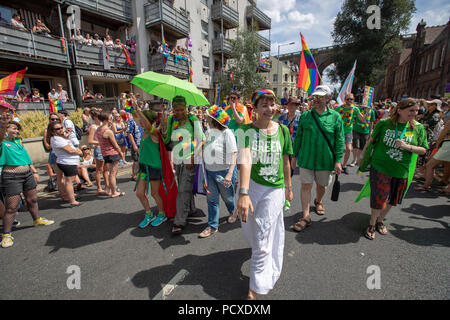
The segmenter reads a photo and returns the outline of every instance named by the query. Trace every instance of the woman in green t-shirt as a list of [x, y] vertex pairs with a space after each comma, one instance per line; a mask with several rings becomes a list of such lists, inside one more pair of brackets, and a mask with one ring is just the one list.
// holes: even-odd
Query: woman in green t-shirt
[[271, 120], [275, 112], [275, 94], [270, 90], [260, 90], [253, 95], [252, 101], [257, 119], [253, 124], [242, 125], [235, 133], [241, 151], [240, 166], [240, 184], [238, 206], [238, 210], [242, 223], [243, 232], [252, 248], [252, 255], [250, 271], [250, 287], [247, 299], [256, 299], [258, 294], [267, 294], [274, 286], [280, 275], [283, 261], [284, 236], [283, 206], [286, 199], [292, 201], [293, 196], [291, 181], [289, 157], [292, 153], [292, 143], [288, 128]]
[[[135, 103], [136, 112], [133, 114], [136, 121], [144, 130], [139, 152], [139, 173], [137, 179], [137, 185], [136, 195], [146, 211], [144, 219], [139, 225], [140, 228], [145, 228], [150, 224], [157, 227], [167, 220], [163, 205], [163, 201], [159, 193], [162, 175], [162, 168], [159, 137], [160, 133], [158, 128], [155, 128], [154, 124], [158, 116], [154, 111], [148, 110], [141, 111], [139, 107]], [[151, 210], [147, 194], [148, 185], [150, 185], [150, 192], [158, 207], [158, 215], [155, 215]]]
[[11, 230], [19, 204], [20, 194], [24, 194], [28, 209], [34, 220], [34, 226], [51, 225], [54, 221], [40, 217], [37, 200], [37, 182], [39, 178], [37, 171], [32, 164], [32, 161], [23, 145], [19, 135], [21, 127], [19, 123], [15, 121], [10, 121], [6, 124], [1, 123], [1, 129], [5, 132], [3, 141], [1, 141], [0, 154], [1, 182], [2, 192], [5, 197], [6, 207], [6, 211], [3, 220], [3, 231], [1, 245], [4, 249], [13, 245]]
[[373, 151], [371, 160], [370, 179], [370, 187], [371, 191], [370, 196], [371, 216], [369, 225], [366, 230], [365, 237], [371, 240], [375, 239], [375, 230], [384, 235], [387, 233], [387, 228], [383, 223], [384, 219], [391, 207], [400, 204], [407, 189], [409, 172], [413, 153], [421, 155], [426, 154], [427, 142], [426, 133], [424, 127], [419, 123], [415, 119], [418, 113], [419, 106], [413, 98], [408, 98], [399, 102], [393, 113], [389, 118], [380, 120], [374, 129], [373, 133], [366, 146], [373, 143]]

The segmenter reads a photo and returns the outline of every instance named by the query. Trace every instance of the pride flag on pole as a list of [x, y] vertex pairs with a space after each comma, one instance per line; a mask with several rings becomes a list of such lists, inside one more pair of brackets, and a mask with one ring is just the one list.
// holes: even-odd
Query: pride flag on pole
[[357, 61], [355, 60], [353, 67], [346, 79], [341, 89], [337, 98], [337, 102], [339, 105], [343, 105], [345, 100], [345, 95], [352, 92], [352, 87], [354, 76], [354, 75], [356, 68]]
[[297, 84], [297, 88], [302, 88], [306, 92], [308, 96], [311, 95], [314, 90], [319, 83], [319, 72], [317, 66], [313, 57], [310, 51], [302, 34], [300, 34], [301, 38], [302, 46], [302, 51], [300, 60], [299, 73]]
[[63, 104], [61, 99], [50, 99], [49, 102], [49, 111], [50, 113], [55, 112], [57, 112], [61, 110], [64, 110]]
[[16, 96], [18, 90], [26, 72], [28, 68], [21, 70], [11, 74], [1, 79], [0, 80], [0, 93], [4, 95], [12, 96]]

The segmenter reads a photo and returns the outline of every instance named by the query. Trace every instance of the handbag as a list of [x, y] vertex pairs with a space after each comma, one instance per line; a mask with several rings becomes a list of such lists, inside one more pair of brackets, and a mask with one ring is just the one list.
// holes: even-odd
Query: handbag
[[[330, 142], [325, 134], [316, 117], [314, 113], [314, 111], [311, 111], [312, 116], [316, 124], [326, 141], [331, 152], [333, 156], [333, 161], [336, 162], [336, 158], [334, 150], [332, 147]], [[340, 190], [340, 183], [338, 179], [338, 175], [336, 174], [335, 182], [334, 182], [332, 190], [331, 199], [333, 201], [338, 201]]]

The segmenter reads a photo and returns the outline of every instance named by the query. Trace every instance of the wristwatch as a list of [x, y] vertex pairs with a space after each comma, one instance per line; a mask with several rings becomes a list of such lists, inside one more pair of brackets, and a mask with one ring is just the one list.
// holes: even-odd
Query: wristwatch
[[246, 195], [250, 194], [249, 193], [249, 189], [245, 188], [240, 188], [239, 190], [239, 194]]

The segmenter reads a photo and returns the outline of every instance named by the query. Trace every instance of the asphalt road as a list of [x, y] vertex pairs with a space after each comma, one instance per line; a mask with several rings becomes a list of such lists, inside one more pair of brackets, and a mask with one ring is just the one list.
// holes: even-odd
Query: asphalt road
[[[127, 172], [118, 178], [119, 186], [127, 195], [114, 199], [98, 198], [94, 188], [81, 193], [82, 207], [66, 208], [53, 196], [39, 198], [41, 216], [55, 220], [55, 224], [47, 227], [34, 228], [29, 213], [19, 213], [21, 224], [13, 234], [15, 241], [14, 247], [0, 250], [0, 299], [143, 299], [232, 300], [245, 298], [248, 288], [251, 251], [242, 233], [239, 222], [227, 224], [225, 207], [222, 202], [219, 232], [207, 239], [199, 239], [198, 234], [205, 228], [207, 221], [206, 197], [202, 196], [196, 198], [197, 207], [203, 212], [189, 219], [190, 223], [183, 235], [175, 237], [170, 236], [171, 222], [152, 228], [141, 229], [137, 227], [143, 216], [143, 211], [133, 192], [134, 183], [129, 180]], [[325, 196], [325, 217], [312, 214], [313, 224], [301, 233], [294, 233], [290, 228], [301, 215], [299, 176], [294, 176], [294, 201], [290, 212], [285, 215], [286, 232], [283, 271], [274, 289], [261, 299], [282, 300], [315, 299], [450, 299], [450, 271], [448, 264], [450, 253], [450, 198], [439, 196], [437, 192], [419, 194], [411, 188], [402, 205], [391, 210], [386, 221], [389, 232], [385, 237], [378, 234], [373, 242], [362, 237], [369, 218], [369, 202], [367, 198], [358, 203], [353, 202], [365, 179], [352, 170], [350, 175], [341, 177], [341, 194], [338, 202], [330, 202], [330, 191]], [[377, 288], [368, 289], [367, 280]], [[78, 283], [74, 277], [80, 274]]]

